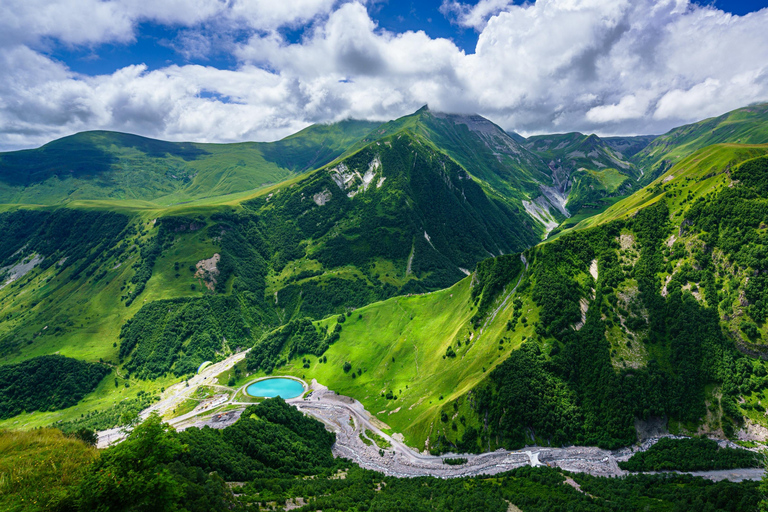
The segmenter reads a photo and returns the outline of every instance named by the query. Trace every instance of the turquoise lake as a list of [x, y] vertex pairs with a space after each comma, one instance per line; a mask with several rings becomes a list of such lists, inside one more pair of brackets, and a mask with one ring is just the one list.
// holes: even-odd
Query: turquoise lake
[[251, 396], [270, 398], [278, 396], [284, 399], [294, 398], [299, 396], [303, 393], [304, 389], [303, 385], [298, 381], [286, 378], [270, 378], [250, 384], [246, 389], [246, 393]]

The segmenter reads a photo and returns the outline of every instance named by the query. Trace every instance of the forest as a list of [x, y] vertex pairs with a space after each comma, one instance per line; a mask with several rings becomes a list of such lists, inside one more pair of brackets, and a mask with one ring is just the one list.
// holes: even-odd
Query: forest
[[0, 419], [10, 418], [23, 412], [44, 411], [52, 411], [73, 406], [97, 387], [100, 382], [111, 370], [107, 365], [82, 361], [58, 355], [48, 355], [30, 359], [20, 363], [0, 366]]
[[759, 467], [763, 466], [762, 456], [748, 450], [726, 447], [721, 449], [715, 440], [704, 438], [694, 438], [678, 439], [662, 438], [647, 451], [634, 454], [628, 461], [618, 463], [622, 469], [635, 472], [642, 471], [659, 471], [674, 470], [683, 471], [720, 470], [740, 468]]
[[141, 308], [137, 314], [123, 325], [120, 334], [120, 361], [127, 359], [123, 368], [142, 379], [153, 379], [168, 373], [180, 376], [195, 372], [201, 363], [207, 360], [216, 360], [218, 353], [247, 347], [253, 344], [253, 335], [259, 333], [263, 327], [259, 323], [246, 321], [251, 318], [249, 309], [241, 302], [247, 299], [236, 295], [208, 295], [201, 297], [162, 300], [149, 303]]
[[[738, 266], [755, 272], [744, 289], [755, 328], [742, 321], [742, 329], [753, 332], [765, 322], [765, 282], [762, 278], [768, 266], [764, 225], [768, 220], [768, 203], [758, 194], [765, 181], [768, 159], [755, 159], [733, 171], [742, 183], [732, 188], [725, 187], [693, 204], [680, 231], [695, 234], [705, 242], [704, 249], [691, 249], [695, 266], [687, 262], [678, 265], [667, 281], [663, 295], [659, 276], [675, 267], [676, 260], [689, 253], [684, 246], [664, 244], [674, 231], [666, 201], [660, 201], [630, 218], [583, 231], [572, 232], [526, 252], [531, 268], [520, 288], [529, 290], [540, 311], [535, 335], [493, 371], [478, 389], [474, 412], [487, 420], [487, 428], [470, 427], [450, 441], [444, 435], [432, 451], [481, 451], [496, 447], [519, 448], [530, 443], [595, 445], [611, 449], [636, 442], [634, 419], [667, 416], [684, 424], [697, 424], [706, 414], [705, 387], [711, 384], [721, 388], [722, 428], [729, 437], [742, 425], [743, 415], [737, 403], [738, 396], [768, 388], [764, 365], [739, 352], [721, 328], [719, 307], [729, 312], [734, 296], [728, 296], [713, 262], [712, 251], [719, 249]], [[639, 333], [626, 342], [628, 348], [638, 343], [649, 354], [647, 363], [639, 366], [616, 365], [616, 350], [605, 334], [616, 326], [624, 333]], [[618, 245], [621, 235], [636, 242], [637, 254], [634, 264], [626, 265], [627, 252]], [[598, 280], [584, 277], [593, 260], [598, 262]], [[590, 304], [582, 326], [575, 328], [581, 322], [580, 300]], [[697, 283], [701, 299], [694, 297], [689, 283]], [[632, 282], [638, 292], [631, 296]], [[499, 283], [505, 271], [499, 270]]]
[[[329, 332], [324, 333], [319, 331], [309, 318], [302, 318], [291, 321], [284, 326], [264, 335], [249, 352], [246, 357], [246, 367], [252, 371], [263, 370], [268, 374], [272, 372], [274, 368], [282, 366], [286, 361], [294, 357], [309, 354], [321, 356], [333, 342], [337, 341], [342, 328], [342, 324], [345, 318], [343, 314], [338, 317], [342, 320]], [[280, 356], [287, 344], [289, 348], [287, 356]]]

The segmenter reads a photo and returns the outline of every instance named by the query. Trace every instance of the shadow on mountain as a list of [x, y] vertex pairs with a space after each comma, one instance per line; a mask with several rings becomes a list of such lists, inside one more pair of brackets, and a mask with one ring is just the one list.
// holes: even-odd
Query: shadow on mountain
[[178, 143], [156, 140], [129, 134], [101, 131], [91, 131], [77, 134], [53, 141], [37, 149], [24, 150], [0, 154], [0, 182], [13, 186], [28, 186], [45, 181], [55, 176], [60, 179], [73, 178], [94, 178], [108, 173], [119, 160], [119, 150], [125, 148], [133, 148], [152, 158], [178, 157], [186, 161], [191, 161], [209, 153], [191, 143]]
[[13, 186], [28, 186], [45, 181], [53, 177], [61, 179], [94, 177], [109, 171], [116, 158], [92, 141], [82, 140], [74, 144], [70, 141], [63, 139], [49, 144], [38, 149], [17, 151], [4, 154], [0, 156], [0, 182]]
[[173, 156], [181, 158], [186, 161], [190, 161], [195, 160], [210, 153], [189, 142], [171, 142], [147, 138], [131, 134], [111, 132], [99, 132], [105, 135], [111, 142], [119, 146], [132, 147], [146, 154], [147, 156], [155, 158], [162, 158], [168, 156]]

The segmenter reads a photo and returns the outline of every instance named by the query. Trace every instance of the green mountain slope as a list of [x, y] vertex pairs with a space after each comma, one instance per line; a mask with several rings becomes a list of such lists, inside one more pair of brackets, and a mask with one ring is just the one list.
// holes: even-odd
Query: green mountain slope
[[[616, 151], [608, 144], [596, 135], [586, 135], [580, 133], [534, 136], [526, 139], [525, 147], [538, 155], [548, 163], [553, 169], [558, 167], [569, 174], [579, 169], [588, 169], [597, 170], [609, 168], [619, 169], [628, 176], [637, 178], [638, 174], [626, 157]], [[631, 142], [627, 140], [628, 147], [632, 147]], [[621, 147], [620, 141], [617, 146]]]
[[567, 199], [567, 177], [552, 171], [540, 157], [523, 147], [519, 139], [512, 136], [490, 121], [478, 115], [462, 115], [433, 112], [425, 106], [414, 114], [380, 125], [358, 144], [370, 143], [379, 137], [385, 137], [406, 129], [422, 136], [448, 155], [479, 181], [486, 191], [507, 203], [510, 208], [526, 213], [541, 237], [569, 215], [564, 206]]
[[728, 143], [751, 144], [761, 144], [768, 143], [768, 104], [764, 103], [749, 106], [729, 112], [721, 116], [676, 128], [652, 141], [649, 145], [635, 155], [631, 160], [645, 173], [641, 184], [646, 184], [658, 177], [682, 159], [696, 151], [713, 144]]
[[647, 146], [658, 136], [655, 135], [640, 135], [636, 136], [629, 136], [601, 137], [602, 141], [622, 158], [629, 159], [645, 148]]
[[[66, 208], [5, 206], [0, 216], [0, 364], [13, 364], [56, 353], [90, 363], [105, 362], [112, 370], [76, 407], [20, 414], [0, 422], [3, 426], [42, 426], [73, 419], [106, 428], [128, 409], [147, 405], [163, 387], [191, 375], [204, 360], [216, 361], [244, 347], [255, 347], [236, 372], [220, 378], [238, 382], [272, 371], [311, 378], [358, 399], [383, 422], [419, 449], [474, 451], [526, 445], [575, 443], [617, 447], [635, 442], [635, 421], [666, 418], [672, 432], [729, 435], [766, 423], [761, 407], [768, 388], [767, 367], [754, 356], [766, 356], [766, 198], [765, 145], [713, 144], [688, 155], [646, 187], [625, 198], [609, 197], [615, 205], [536, 247], [548, 219], [563, 218], [564, 194], [590, 205], [591, 193], [619, 195], [632, 177], [615, 167], [554, 171], [532, 151], [488, 121], [474, 116], [447, 116], [424, 109], [356, 138], [366, 125], [316, 127], [281, 142], [287, 148], [270, 155], [291, 178], [266, 188], [168, 207], [121, 200], [71, 201]], [[556, 144], [539, 142], [541, 154], [579, 148], [624, 161], [647, 140], [626, 138], [609, 141], [569, 134]], [[200, 145], [166, 147], [141, 146], [142, 157], [198, 163]], [[306, 174], [293, 174], [326, 159], [334, 160]]]
[[[17, 209], [0, 214], [2, 248], [0, 255], [0, 356], [6, 364], [53, 353], [90, 361], [105, 360], [117, 367], [116, 373], [144, 391], [194, 371], [204, 360], [213, 360], [254, 344], [265, 331], [304, 317], [317, 319], [393, 296], [441, 289], [456, 283], [486, 257], [521, 250], [538, 240], [532, 221], [486, 190], [449, 157], [421, 136], [405, 129], [317, 171], [263, 191], [258, 197], [234, 204], [184, 206], [162, 209], [121, 207], [121, 213], [103, 211], [104, 203], [85, 208]], [[122, 387], [111, 391], [107, 385], [94, 392], [100, 397], [87, 407], [95, 408], [126, 396]], [[33, 418], [54, 418], [58, 414], [32, 413]], [[145, 379], [158, 379], [156, 384], [144, 384]]]
[[[532, 334], [535, 315], [526, 315], [526, 325], [510, 332], [507, 322], [531, 306], [529, 300], [521, 302], [514, 293], [515, 286], [524, 276], [523, 265], [518, 254], [485, 261], [485, 268], [503, 262], [502, 278], [496, 283], [480, 279], [476, 273], [447, 289], [427, 294], [393, 298], [354, 310], [343, 322], [336, 316], [315, 323], [320, 334], [338, 332], [338, 339], [321, 355], [298, 353], [295, 347], [301, 338], [298, 331], [286, 337], [277, 345], [270, 345], [271, 338], [262, 339], [248, 356], [244, 370], [264, 371], [263, 354], [268, 347], [287, 363], [274, 369], [274, 374], [289, 374], [317, 380], [340, 393], [357, 398], [381, 421], [394, 431], [402, 433], [409, 444], [421, 450], [434, 446], [445, 426], [440, 421], [441, 411], [454, 401], [467, 394], [487, 377], [489, 371], [502, 362]], [[474, 425], [477, 418], [467, 415]], [[345, 363], [351, 364], [345, 371]]]
[[272, 143], [209, 144], [168, 142], [115, 132], [85, 132], [51, 142], [41, 148], [0, 154], [0, 203], [55, 204], [68, 201], [101, 199], [143, 201], [163, 205], [199, 198], [217, 196], [250, 190], [284, 180], [293, 174], [322, 165], [333, 159], [370, 131], [377, 123], [358, 121], [345, 121], [332, 125], [315, 125], [285, 139]]
[[[290, 356], [290, 337], [283, 347], [286, 366], [275, 371], [316, 379], [362, 401], [378, 418], [416, 447], [452, 451], [471, 451], [538, 444], [577, 443], [615, 447], [634, 443], [637, 424], [655, 418], [675, 433], [736, 437], [767, 425], [763, 407], [768, 385], [768, 336], [766, 332], [768, 284], [768, 251], [768, 146], [717, 145], [701, 150], [674, 167], [652, 185], [617, 203], [591, 228], [576, 230], [525, 252], [531, 268], [526, 272], [484, 271], [482, 264], [474, 275], [450, 289], [421, 297], [392, 299], [356, 310], [342, 325], [338, 340], [319, 358]], [[496, 281], [501, 291], [485, 301], [486, 283]], [[338, 319], [332, 318], [317, 324], [321, 332], [334, 330]], [[478, 322], [475, 317], [485, 302], [492, 313]]]

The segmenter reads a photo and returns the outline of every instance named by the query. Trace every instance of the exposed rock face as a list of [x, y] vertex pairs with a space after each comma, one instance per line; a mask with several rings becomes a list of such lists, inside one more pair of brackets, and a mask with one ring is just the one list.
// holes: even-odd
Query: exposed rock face
[[195, 277], [203, 280], [204, 284], [209, 290], [213, 291], [217, 283], [217, 279], [219, 275], [219, 271], [217, 266], [221, 256], [216, 252], [211, 258], [199, 261], [196, 265], [197, 271], [196, 269]]
[[0, 268], [0, 289], [23, 277], [43, 261], [43, 256], [35, 253], [29, 256], [28, 256], [22, 261], [14, 265], [8, 267]]
[[[377, 154], [368, 165], [367, 169], [364, 171], [349, 168], [344, 162], [329, 170], [332, 179], [337, 186], [351, 198], [359, 193], [367, 191], [372, 183], [376, 182], [376, 187], [380, 188], [383, 184], [386, 178], [382, 175], [382, 166], [380, 158]], [[320, 205], [317, 198], [319, 194], [314, 195], [316, 204]]]
[[322, 191], [318, 193], [313, 196], [313, 200], [318, 206], [322, 206], [326, 204], [332, 197], [331, 192], [327, 188]]

